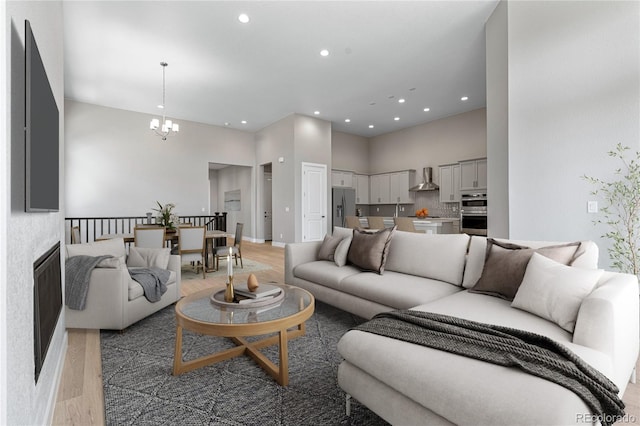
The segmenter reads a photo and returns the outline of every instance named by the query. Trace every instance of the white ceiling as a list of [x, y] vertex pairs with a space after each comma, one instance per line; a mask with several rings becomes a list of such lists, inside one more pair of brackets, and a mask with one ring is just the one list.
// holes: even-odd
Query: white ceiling
[[[485, 106], [485, 58], [484, 25], [497, 4], [497, 0], [477, 1], [377, 1], [371, 2], [275, 1], [64, 1], [65, 97], [73, 100], [158, 115], [162, 96], [162, 60], [169, 63], [166, 72], [166, 114], [177, 121], [188, 120], [256, 132], [292, 113], [314, 116], [314, 111], [320, 111], [319, 118], [331, 121], [335, 130], [370, 137]], [[240, 13], [247, 13], [251, 20], [247, 25], [236, 19]], [[319, 55], [321, 48], [331, 51], [326, 58]]]

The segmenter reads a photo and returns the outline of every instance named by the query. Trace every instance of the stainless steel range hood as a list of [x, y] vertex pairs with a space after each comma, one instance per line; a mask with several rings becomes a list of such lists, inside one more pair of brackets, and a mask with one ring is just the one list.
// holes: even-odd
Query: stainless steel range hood
[[439, 186], [432, 182], [432, 167], [424, 167], [423, 170], [423, 182], [415, 186], [410, 188], [409, 191], [417, 192], [420, 191], [429, 191], [438, 190]]

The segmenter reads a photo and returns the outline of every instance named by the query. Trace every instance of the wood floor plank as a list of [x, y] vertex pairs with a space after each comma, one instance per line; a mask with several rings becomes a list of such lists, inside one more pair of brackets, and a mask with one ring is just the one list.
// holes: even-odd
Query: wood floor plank
[[[60, 386], [54, 411], [53, 425], [104, 425], [105, 421], [99, 330], [90, 330], [69, 329], [69, 342]], [[273, 269], [255, 272], [259, 282], [284, 282], [284, 249], [266, 244], [243, 242], [242, 246], [243, 258], [270, 265]], [[627, 406], [626, 411], [629, 417], [640, 419], [640, 359], [635, 367], [638, 372], [638, 383], [628, 385], [623, 399]], [[204, 289], [225, 286], [225, 276], [212, 277], [182, 281], [181, 294], [184, 296]], [[244, 272], [239, 268], [235, 268], [235, 280], [246, 280], [249, 274]]]

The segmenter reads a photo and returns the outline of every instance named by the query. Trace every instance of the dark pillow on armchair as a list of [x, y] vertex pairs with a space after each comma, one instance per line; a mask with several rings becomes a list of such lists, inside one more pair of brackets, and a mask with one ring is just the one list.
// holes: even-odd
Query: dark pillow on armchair
[[347, 260], [364, 271], [371, 271], [379, 274], [383, 274], [390, 242], [396, 227], [388, 228], [376, 231], [369, 231], [357, 229], [354, 230], [353, 237], [348, 253]]
[[511, 243], [503, 242], [487, 238], [487, 248], [484, 266], [481, 276], [473, 288], [468, 291], [472, 293], [478, 293], [503, 298], [512, 302], [522, 281], [530, 259], [535, 252], [568, 266], [574, 259], [580, 243], [578, 242], [535, 249]]

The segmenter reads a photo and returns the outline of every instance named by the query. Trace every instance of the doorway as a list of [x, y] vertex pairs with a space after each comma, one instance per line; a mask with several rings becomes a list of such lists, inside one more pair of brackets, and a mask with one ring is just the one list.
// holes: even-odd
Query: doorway
[[262, 199], [263, 207], [262, 205], [263, 217], [263, 232], [265, 241], [272, 241], [273, 230], [272, 211], [272, 163], [263, 164], [263, 195]]
[[302, 164], [302, 241], [322, 241], [327, 229], [327, 166], [323, 164], [303, 163]]

